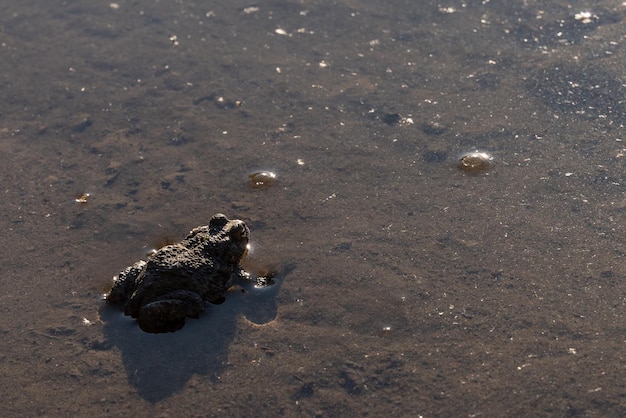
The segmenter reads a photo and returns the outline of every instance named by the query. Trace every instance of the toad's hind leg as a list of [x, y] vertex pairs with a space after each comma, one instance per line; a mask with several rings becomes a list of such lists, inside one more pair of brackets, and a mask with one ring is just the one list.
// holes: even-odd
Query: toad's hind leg
[[197, 318], [204, 307], [204, 302], [200, 296], [192, 292], [186, 292], [182, 294], [179, 290], [178, 292], [174, 292], [170, 295], [164, 295], [164, 298], [157, 301], [146, 304], [141, 308], [137, 317], [138, 324], [143, 331], [151, 333], [158, 333], [173, 332], [180, 329], [184, 326], [186, 317]]

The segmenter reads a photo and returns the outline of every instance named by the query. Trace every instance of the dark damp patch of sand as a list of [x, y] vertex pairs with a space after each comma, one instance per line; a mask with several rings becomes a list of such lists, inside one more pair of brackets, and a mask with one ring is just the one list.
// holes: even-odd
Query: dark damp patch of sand
[[[2, 169], [2, 317], [0, 321], [3, 407], [12, 415], [296, 415], [438, 415], [481, 414], [508, 415], [623, 414], [621, 366], [624, 336], [624, 238], [619, 227], [624, 212], [622, 128], [616, 118], [583, 118], [540, 96], [528, 79], [578, 55], [582, 68], [599, 65], [616, 79], [624, 59], [622, 50], [610, 47], [622, 32], [619, 24], [603, 20], [584, 41], [528, 47], [519, 43], [514, 16], [537, 15], [541, 7], [484, 4], [442, 9], [434, 3], [411, 7], [399, 1], [384, 4], [339, 2], [330, 11], [325, 3], [269, 2], [256, 11], [225, 4], [211, 10], [189, 3], [122, 4], [115, 10], [105, 4], [4, 5], [2, 79], [7, 93], [0, 107], [0, 165]], [[164, 237], [180, 237], [217, 211], [246, 221], [252, 231], [252, 261], [276, 267], [283, 281], [278, 295], [235, 294], [181, 331], [156, 340], [140, 332], [133, 321], [103, 307], [102, 297], [114, 275]], [[498, 156], [498, 167], [488, 176], [462, 176], [453, 157], [469, 149], [488, 149]], [[280, 172], [280, 181], [268, 189], [252, 190], [242, 179], [261, 166]], [[549, 21], [570, 19], [571, 10], [557, 5], [542, 11]], [[262, 306], [264, 320], [249, 320], [249, 307]], [[85, 204], [75, 199], [89, 193]]]

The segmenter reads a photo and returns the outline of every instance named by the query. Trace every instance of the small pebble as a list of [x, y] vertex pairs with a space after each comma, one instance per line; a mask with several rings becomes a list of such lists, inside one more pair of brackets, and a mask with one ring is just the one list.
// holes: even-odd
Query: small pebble
[[253, 188], [261, 189], [270, 187], [275, 184], [277, 180], [277, 176], [274, 172], [268, 171], [260, 171], [250, 174], [248, 177], [248, 185]]
[[77, 203], [84, 204], [88, 202], [88, 198], [90, 197], [90, 193], [84, 193], [75, 199], [76, 204]]
[[485, 152], [481, 151], [473, 151], [464, 154], [460, 156], [457, 163], [457, 167], [464, 171], [471, 173], [478, 173], [486, 171], [490, 168], [493, 162], [493, 157], [489, 154]]

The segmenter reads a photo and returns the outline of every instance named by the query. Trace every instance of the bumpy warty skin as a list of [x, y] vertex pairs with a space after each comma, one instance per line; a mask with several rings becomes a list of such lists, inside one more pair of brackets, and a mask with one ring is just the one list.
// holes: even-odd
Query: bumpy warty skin
[[170, 332], [179, 329], [183, 326], [186, 317], [197, 317], [204, 307], [204, 302], [213, 302], [219, 300], [227, 288], [232, 274], [239, 269], [239, 263], [245, 254], [249, 238], [249, 230], [242, 220], [230, 220], [221, 214], [213, 215], [209, 225], [194, 228], [186, 238], [179, 243], [163, 247], [146, 261], [140, 261], [122, 271], [114, 280], [113, 286], [106, 298], [108, 302], [122, 305], [125, 314], [137, 319], [141, 328], [148, 332]]

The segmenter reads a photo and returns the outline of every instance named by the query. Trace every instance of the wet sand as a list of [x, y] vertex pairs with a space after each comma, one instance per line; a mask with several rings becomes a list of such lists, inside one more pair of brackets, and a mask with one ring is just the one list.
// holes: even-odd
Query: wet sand
[[[4, 89], [0, 111], [0, 146], [2, 231], [0, 350], [2, 408], [8, 416], [458, 416], [618, 416], [624, 414], [625, 273], [624, 259], [624, 134], [626, 89], [623, 85], [623, 7], [607, 2], [565, 4], [530, 2], [526, 5], [409, 3], [347, 0], [333, 3], [282, 1], [205, 6], [186, 2], [103, 3], [99, 2], [6, 2], [0, 9], [0, 81]], [[253, 248], [246, 262], [251, 271], [276, 270], [279, 283], [272, 293], [234, 292], [176, 333], [150, 336], [101, 300], [115, 274], [167, 240], [179, 239], [219, 211], [250, 225]], [[465, 173], [456, 166], [458, 156], [477, 149], [493, 155], [493, 166], [484, 173]], [[250, 188], [248, 174], [261, 170], [275, 171], [278, 180], [268, 188]]]

